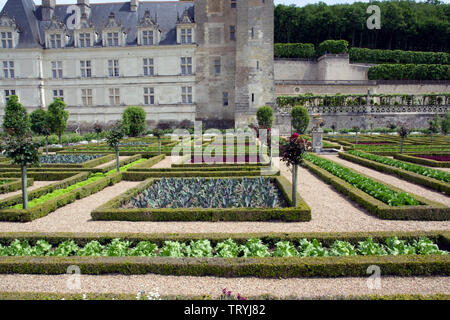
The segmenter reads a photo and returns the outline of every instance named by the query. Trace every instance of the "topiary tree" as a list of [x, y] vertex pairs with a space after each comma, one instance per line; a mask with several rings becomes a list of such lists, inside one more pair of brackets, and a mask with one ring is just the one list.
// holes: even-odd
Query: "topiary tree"
[[265, 129], [272, 128], [274, 119], [274, 113], [273, 109], [269, 106], [263, 106], [259, 108], [258, 109], [256, 115], [259, 127]]
[[4, 131], [12, 135], [22, 136], [30, 131], [30, 120], [26, 110], [21, 104], [18, 99], [18, 96], [14, 95], [10, 95], [5, 107], [5, 113], [3, 119], [3, 127]]
[[444, 134], [449, 134], [450, 132], [450, 113], [446, 113], [441, 121], [441, 132]]
[[146, 127], [146, 114], [143, 108], [139, 107], [131, 106], [127, 107], [123, 114], [122, 123], [126, 134], [131, 137], [136, 137], [140, 135], [145, 131]]
[[438, 134], [440, 129], [440, 122], [438, 114], [436, 112], [434, 119], [430, 121], [429, 122], [429, 126], [428, 130], [430, 134], [431, 139], [431, 143], [433, 143], [433, 136], [434, 134]]
[[292, 166], [292, 180], [293, 184], [292, 191], [292, 203], [293, 207], [297, 207], [297, 193], [298, 171], [298, 166], [302, 164], [303, 160], [303, 157], [306, 152], [311, 150], [311, 143], [307, 140], [301, 139], [297, 133], [293, 133], [287, 142], [282, 142], [281, 147], [281, 153], [282, 157], [281, 161], [286, 162], [287, 166]]
[[37, 109], [30, 114], [31, 126], [31, 130], [36, 134], [45, 136], [45, 146], [46, 154], [48, 157], [48, 137], [51, 133], [51, 130], [48, 118], [48, 115], [46, 111], [42, 109]]
[[399, 135], [401, 138], [400, 153], [404, 152], [403, 151], [403, 149], [404, 139], [410, 134], [411, 130], [411, 129], [406, 126], [407, 125], [402, 124], [398, 126], [398, 130], [397, 131]]
[[69, 116], [69, 112], [65, 110], [66, 106], [65, 102], [61, 98], [56, 98], [48, 107], [47, 116], [48, 114], [48, 121], [51, 131], [59, 137], [59, 144], [62, 145], [62, 136], [66, 129]]
[[299, 105], [292, 107], [291, 114], [291, 120], [292, 126], [298, 134], [304, 134], [309, 125], [310, 119], [307, 108], [303, 106]]
[[122, 124], [119, 120], [113, 127], [111, 131], [109, 131], [106, 137], [107, 143], [110, 148], [114, 149], [116, 156], [116, 166], [117, 172], [120, 172], [119, 150], [119, 147], [120, 143], [124, 136], [124, 129]]

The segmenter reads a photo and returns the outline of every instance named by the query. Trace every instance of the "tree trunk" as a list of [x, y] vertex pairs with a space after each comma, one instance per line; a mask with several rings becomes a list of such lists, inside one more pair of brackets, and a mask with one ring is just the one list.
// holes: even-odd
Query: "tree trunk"
[[358, 141], [358, 132], [356, 132], [355, 139], [355, 144], [357, 147]]
[[403, 147], [404, 137], [401, 137], [401, 140], [400, 153], [404, 152], [403, 151]]
[[162, 138], [158, 137], [158, 147], [159, 155], [161, 155], [161, 139]]
[[28, 203], [27, 184], [27, 170], [26, 166], [22, 165], [21, 166], [21, 170], [22, 188], [22, 201], [23, 209], [27, 209], [28, 207]]
[[292, 183], [293, 181], [292, 190], [292, 206], [295, 207], [297, 206], [297, 190], [298, 172], [298, 165], [294, 165], [293, 168]]
[[62, 145], [62, 134], [59, 134], [59, 144]]
[[430, 134], [431, 138], [431, 143], [433, 143], [433, 133]]
[[46, 156], [48, 156], [48, 136], [46, 136], [45, 139], [46, 147], [45, 145], [46, 149]]
[[119, 153], [119, 149], [117, 148], [115, 149], [116, 155], [116, 166], [117, 172], [120, 172], [120, 168]]

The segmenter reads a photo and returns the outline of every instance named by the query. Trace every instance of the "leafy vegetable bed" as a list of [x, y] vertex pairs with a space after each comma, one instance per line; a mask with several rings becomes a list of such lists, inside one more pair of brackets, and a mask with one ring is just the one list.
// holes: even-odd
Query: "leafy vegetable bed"
[[39, 161], [43, 164], [54, 164], [58, 163], [71, 164], [76, 164], [85, 162], [99, 158], [105, 156], [101, 154], [93, 155], [85, 154], [81, 154], [63, 155], [57, 154], [55, 155], [41, 156]]
[[193, 155], [192, 155], [189, 163], [194, 164], [199, 164], [203, 163], [208, 164], [216, 163], [221, 164], [245, 163], [261, 163], [261, 160], [259, 156], [255, 155], [251, 157], [252, 156], [246, 155], [238, 156], [234, 156], [229, 159], [226, 155], [222, 157], [222, 159], [212, 156], [212, 157], [205, 156], [197, 158]]
[[366, 153], [359, 151], [354, 150], [350, 150], [348, 153], [362, 158], [381, 163], [399, 168], [405, 170], [417, 173], [424, 176], [429, 177], [445, 182], [450, 182], [450, 173], [440, 170], [433, 169], [414, 164], [381, 156]]
[[351, 170], [336, 163], [323, 158], [321, 158], [311, 154], [306, 154], [305, 159], [309, 161], [332, 174], [333, 175], [347, 182], [366, 193], [375, 198], [390, 206], [403, 206], [408, 205], [415, 206], [420, 205], [420, 202], [405, 192], [398, 192], [389, 188], [384, 185], [369, 178], [356, 173]]
[[213, 247], [210, 241], [206, 239], [198, 240], [193, 240], [189, 242], [167, 241], [159, 248], [157, 244], [147, 241], [141, 241], [133, 246], [132, 241], [116, 239], [105, 245], [96, 240], [88, 242], [85, 246], [80, 247], [72, 240], [65, 241], [55, 246], [44, 240], [37, 240], [33, 246], [26, 240], [21, 241], [17, 239], [13, 241], [7, 246], [0, 245], [0, 256], [106, 256], [113, 257], [117, 256], [166, 257], [180, 258], [187, 257], [205, 258], [270, 257], [315, 257], [338, 256], [355, 256], [414, 255], [448, 255], [447, 251], [441, 249], [430, 238], [422, 237], [410, 241], [402, 240], [395, 237], [386, 239], [384, 243], [376, 242], [371, 237], [355, 245], [346, 241], [336, 240], [328, 247], [317, 240], [300, 239], [296, 241], [279, 241], [272, 246], [257, 238], [248, 239], [244, 245], [240, 245], [231, 239], [219, 242]]
[[125, 204], [122, 208], [244, 208], [255, 207], [253, 208], [265, 207], [272, 208], [285, 207], [286, 203], [277, 186], [268, 178], [251, 179], [247, 178], [239, 179], [216, 179], [194, 178], [190, 179], [164, 178], [154, 183], [148, 188]]

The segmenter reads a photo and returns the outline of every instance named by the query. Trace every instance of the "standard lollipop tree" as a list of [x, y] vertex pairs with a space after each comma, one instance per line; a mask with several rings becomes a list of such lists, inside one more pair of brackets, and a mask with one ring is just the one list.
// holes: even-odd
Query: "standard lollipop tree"
[[121, 141], [124, 137], [124, 129], [122, 124], [119, 120], [116, 124], [108, 134], [106, 138], [108, 146], [113, 149], [114, 149], [116, 156], [116, 166], [117, 172], [120, 172], [119, 150], [120, 143]]

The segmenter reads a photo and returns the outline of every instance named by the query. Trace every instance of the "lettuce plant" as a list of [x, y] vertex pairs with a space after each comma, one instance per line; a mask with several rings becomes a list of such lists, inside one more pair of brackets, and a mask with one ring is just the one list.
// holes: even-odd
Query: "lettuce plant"
[[293, 257], [298, 256], [298, 252], [294, 245], [288, 241], [280, 241], [275, 244], [275, 249], [272, 254], [273, 256], [278, 257]]
[[301, 239], [299, 242], [299, 256], [304, 257], [326, 256], [328, 256], [328, 252], [326, 248], [323, 248], [321, 243], [316, 239], [314, 239], [310, 241], [306, 239]]
[[245, 245], [241, 247], [242, 252], [244, 257], [267, 257], [271, 256], [268, 249], [268, 245], [264, 244], [263, 243], [261, 239], [249, 239]]
[[224, 258], [231, 258], [238, 257], [239, 254], [241, 250], [241, 247], [235, 243], [232, 239], [228, 239], [224, 241], [217, 244], [215, 248], [216, 254], [216, 256]]

